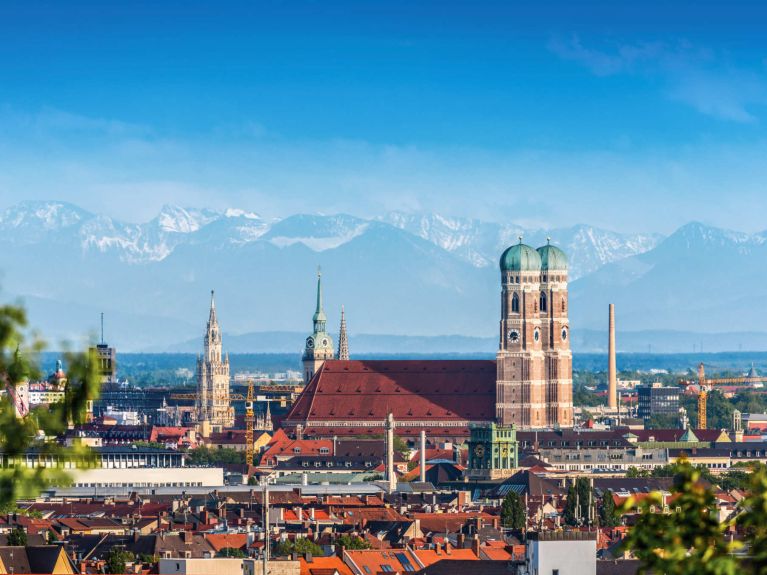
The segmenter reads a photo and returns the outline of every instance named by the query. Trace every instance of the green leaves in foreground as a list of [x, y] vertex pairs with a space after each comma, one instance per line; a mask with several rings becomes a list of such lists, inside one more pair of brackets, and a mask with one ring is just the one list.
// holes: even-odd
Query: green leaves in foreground
[[[621, 509], [624, 514], [638, 509], [640, 513], [635, 524], [630, 530], [623, 543], [624, 549], [631, 551], [642, 563], [642, 573], [649, 572], [668, 575], [700, 575], [704, 574], [735, 575], [738, 571], [738, 562], [732, 554], [741, 544], [737, 542], [729, 542], [725, 536], [728, 524], [719, 522], [714, 495], [709, 485], [702, 483], [699, 470], [684, 462], [678, 466], [671, 497], [664, 501], [661, 493], [653, 493], [638, 503], [632, 496]], [[664, 513], [664, 504], [671, 507], [670, 513]]]
[[[13, 508], [18, 499], [37, 496], [40, 491], [53, 485], [67, 485], [71, 480], [66, 468], [92, 466], [95, 460], [85, 447], [66, 447], [57, 442], [57, 438], [70, 426], [85, 422], [88, 403], [97, 397], [99, 388], [95, 350], [83, 354], [71, 353], [64, 354], [68, 370], [68, 381], [63, 402], [47, 406], [40, 406], [19, 417], [11, 397], [19, 385], [40, 374], [33, 359], [42, 348], [40, 340], [34, 340], [31, 345], [24, 347], [24, 334], [27, 324], [26, 314], [23, 308], [16, 306], [1, 306], [0, 311], [0, 387], [4, 392], [0, 400], [0, 510]], [[28, 454], [35, 455], [41, 466], [28, 468], [24, 462]]]

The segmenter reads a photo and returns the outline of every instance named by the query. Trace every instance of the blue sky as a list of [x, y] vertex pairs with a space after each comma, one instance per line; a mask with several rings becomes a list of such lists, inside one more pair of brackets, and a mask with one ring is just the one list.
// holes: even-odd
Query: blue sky
[[565, 226], [583, 222], [619, 230], [668, 232], [691, 219], [748, 231], [767, 229], [765, 122], [767, 118], [766, 8], [756, 2], [635, 2], [506, 2], [177, 2], [2, 2], [0, 17], [0, 208], [26, 198], [69, 200], [96, 211], [136, 221], [148, 219], [165, 203], [217, 208], [242, 207], [270, 217], [297, 212], [344, 212], [370, 216], [392, 209], [421, 210], [546, 226]]

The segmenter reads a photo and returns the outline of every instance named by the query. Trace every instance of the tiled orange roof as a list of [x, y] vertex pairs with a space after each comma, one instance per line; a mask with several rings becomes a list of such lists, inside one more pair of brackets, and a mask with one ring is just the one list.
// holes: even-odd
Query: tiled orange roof
[[206, 534], [205, 538], [214, 549], [217, 552], [225, 548], [241, 549], [247, 545], [248, 537], [245, 533], [227, 533], [223, 534]]
[[323, 570], [335, 569], [341, 575], [354, 575], [351, 570], [338, 556], [332, 556], [328, 557], [313, 557], [310, 563], [303, 557], [299, 557], [300, 567], [300, 575], [318, 575]]
[[[372, 550], [360, 550], [344, 551], [344, 560], [347, 564], [352, 563], [360, 573], [370, 573], [371, 575], [383, 572], [390, 571], [397, 573], [413, 572], [422, 568], [418, 560], [411, 550], [407, 549], [387, 550]], [[413, 568], [408, 569], [408, 565]]]
[[413, 551], [421, 562], [426, 566], [428, 566], [441, 560], [477, 560], [479, 559], [472, 549], [457, 549], [453, 548], [448, 551], [442, 550], [438, 551], [433, 549], [422, 549]]

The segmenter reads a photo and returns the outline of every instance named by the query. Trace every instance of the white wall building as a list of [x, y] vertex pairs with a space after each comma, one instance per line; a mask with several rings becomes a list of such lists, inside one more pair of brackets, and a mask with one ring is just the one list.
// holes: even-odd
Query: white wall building
[[128, 487], [132, 488], [153, 487], [219, 487], [224, 485], [223, 468], [197, 468], [181, 467], [174, 468], [92, 469], [72, 471], [73, 487]]
[[596, 532], [566, 531], [547, 531], [549, 532], [528, 533], [528, 540], [526, 548], [525, 571], [526, 575], [596, 575]]

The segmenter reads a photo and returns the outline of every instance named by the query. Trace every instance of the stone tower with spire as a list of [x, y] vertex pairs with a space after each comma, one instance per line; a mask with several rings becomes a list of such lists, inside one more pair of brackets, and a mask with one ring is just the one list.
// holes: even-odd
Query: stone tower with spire
[[217, 318], [214, 293], [212, 290], [210, 310], [206, 333], [204, 337], [204, 353], [202, 357], [198, 357], [197, 366], [197, 418], [199, 423], [208, 425], [215, 430], [233, 426], [234, 422], [234, 411], [230, 404], [230, 368], [228, 355], [222, 355], [222, 337]]
[[347, 331], [345, 316], [345, 311], [342, 305], [341, 314], [341, 321], [339, 335], [338, 353], [337, 358], [340, 360], [350, 360], [349, 353]]
[[324, 361], [335, 357], [332, 339], [326, 330], [327, 318], [323, 310], [322, 297], [321, 272], [318, 268], [317, 277], [317, 295], [316, 308], [313, 318], [313, 333], [306, 340], [302, 360], [303, 365], [304, 381], [307, 384], [319, 369]]

